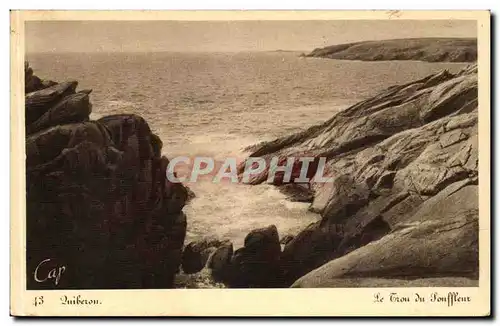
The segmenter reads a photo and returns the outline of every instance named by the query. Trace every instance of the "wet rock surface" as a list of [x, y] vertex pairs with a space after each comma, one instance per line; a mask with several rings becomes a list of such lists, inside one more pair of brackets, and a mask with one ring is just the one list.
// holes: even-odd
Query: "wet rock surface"
[[[205, 278], [209, 277], [211, 281], [222, 284], [226, 287], [237, 288], [252, 288], [281, 287], [283, 284], [280, 265], [281, 247], [277, 228], [273, 225], [263, 228], [255, 229], [248, 233], [244, 242], [244, 246], [235, 250], [232, 243], [226, 240], [222, 241], [215, 240], [211, 241], [204, 240], [192, 243], [187, 246], [184, 252], [184, 257], [190, 257], [188, 266], [183, 261], [183, 269], [187, 273], [199, 273], [191, 279]], [[209, 257], [203, 267], [199, 268], [205, 261], [202, 253], [211, 248]], [[185, 266], [189, 271], [185, 270]]]
[[266, 228], [257, 229], [250, 232], [245, 238], [244, 247], [235, 251], [231, 261], [231, 268], [230, 277], [228, 281], [230, 287], [273, 287], [279, 285], [279, 262], [281, 250], [278, 233], [276, 226], [272, 225]]
[[[280, 256], [279, 273], [283, 286], [314, 287], [342, 286], [346, 283], [367, 285], [367, 280], [386, 280], [373, 283], [395, 284], [420, 279], [420, 284], [435, 284], [440, 277], [448, 284], [454, 280], [463, 285], [463, 278], [476, 282], [478, 275], [478, 139], [477, 65], [472, 65], [455, 74], [444, 71], [404, 85], [392, 86], [378, 95], [343, 110], [324, 123], [295, 134], [252, 146], [250, 156], [262, 156], [267, 160], [274, 155], [283, 158], [305, 156], [326, 157], [325, 175], [334, 179], [331, 183], [309, 182], [312, 194], [310, 210], [321, 214], [321, 221], [311, 224], [287, 242]], [[252, 177], [252, 184], [264, 182], [268, 176], [266, 171]]]
[[[26, 64], [26, 179], [27, 205], [27, 271], [28, 289], [168, 288], [173, 286], [174, 276], [178, 271], [181, 260], [187, 222], [182, 209], [188, 199], [189, 193], [183, 185], [170, 183], [165, 176], [168, 159], [161, 156], [162, 141], [152, 133], [146, 121], [139, 116], [131, 114], [108, 116], [96, 121], [88, 119], [91, 109], [89, 97], [90, 90], [77, 91], [77, 81], [57, 83], [42, 80], [34, 75], [32, 69]], [[65, 271], [58, 284], [51, 282], [36, 282], [32, 276], [38, 265], [46, 259], [51, 259], [44, 268], [50, 265], [65, 266]]]
[[410, 279], [430, 277], [463, 277], [478, 280], [478, 221], [472, 217], [462, 216], [463, 217], [439, 221], [435, 220], [411, 223], [403, 226], [379, 240], [366, 245], [340, 258], [331, 261], [299, 279], [294, 283], [293, 287], [325, 287], [332, 279], [351, 278], [357, 278]]
[[182, 268], [185, 274], [191, 274], [196, 273], [202, 270], [206, 265], [209, 258], [218, 248], [222, 243], [221, 241], [214, 239], [205, 239], [203, 240], [190, 242], [184, 249], [182, 259]]
[[215, 281], [220, 282], [226, 281], [230, 279], [231, 267], [231, 261], [234, 251], [233, 245], [230, 241], [226, 241], [221, 244], [214, 252], [209, 259], [207, 263], [208, 268], [211, 270], [211, 275]]

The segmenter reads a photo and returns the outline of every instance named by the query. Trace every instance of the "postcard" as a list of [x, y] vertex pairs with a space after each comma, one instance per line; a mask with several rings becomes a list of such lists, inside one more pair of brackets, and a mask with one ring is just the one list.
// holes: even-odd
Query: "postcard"
[[22, 316], [486, 316], [490, 315], [490, 11], [11, 11], [11, 315]]

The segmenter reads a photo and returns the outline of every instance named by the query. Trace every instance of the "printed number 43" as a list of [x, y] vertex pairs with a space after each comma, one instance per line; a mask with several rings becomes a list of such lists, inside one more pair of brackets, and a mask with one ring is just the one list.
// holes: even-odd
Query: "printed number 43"
[[44, 299], [43, 296], [38, 296], [34, 298], [34, 306], [38, 306], [43, 304], [44, 303]]

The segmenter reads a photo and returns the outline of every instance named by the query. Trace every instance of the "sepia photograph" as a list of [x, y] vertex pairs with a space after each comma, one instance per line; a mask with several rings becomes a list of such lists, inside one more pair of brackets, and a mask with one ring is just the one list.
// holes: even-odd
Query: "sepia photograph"
[[[405, 19], [396, 12], [396, 19], [258, 19], [254, 20], [96, 19], [36, 19], [24, 21], [20, 70], [24, 110], [20, 107], [24, 149], [22, 198], [25, 202], [23, 269], [23, 290], [68, 290], [195, 289], [201, 292], [217, 289], [269, 289], [434, 288], [424, 300], [454, 305], [465, 304], [471, 297], [439, 288], [479, 288], [480, 278], [480, 188], [479, 113], [478, 60], [483, 54], [478, 46], [479, 19]], [[65, 292], [61, 305], [82, 305], [86, 292]], [[386, 301], [406, 299], [388, 292]], [[489, 121], [481, 121], [482, 126], [489, 136]], [[44, 302], [36, 297], [29, 300], [36, 306]], [[368, 300], [381, 300], [373, 290]]]

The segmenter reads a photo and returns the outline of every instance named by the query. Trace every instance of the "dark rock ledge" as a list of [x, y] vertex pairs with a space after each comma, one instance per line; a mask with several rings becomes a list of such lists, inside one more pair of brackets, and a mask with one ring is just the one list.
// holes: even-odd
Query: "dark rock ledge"
[[[150, 129], [146, 121], [139, 116], [132, 114], [113, 115], [97, 120], [90, 120], [89, 115], [92, 108], [89, 99], [90, 90], [77, 91], [77, 81], [60, 82], [44, 81], [34, 75], [31, 67], [25, 63], [25, 76], [27, 241], [27, 289], [51, 289], [166, 288], [172, 287], [175, 274], [179, 269], [186, 230], [186, 217], [182, 211], [189, 194], [183, 184], [171, 184], [164, 175], [168, 159], [161, 155], [162, 142]], [[65, 270], [57, 285], [51, 280], [40, 283], [35, 281], [34, 273], [39, 264], [47, 259], [39, 272], [43, 273], [56, 266], [65, 266]]]

